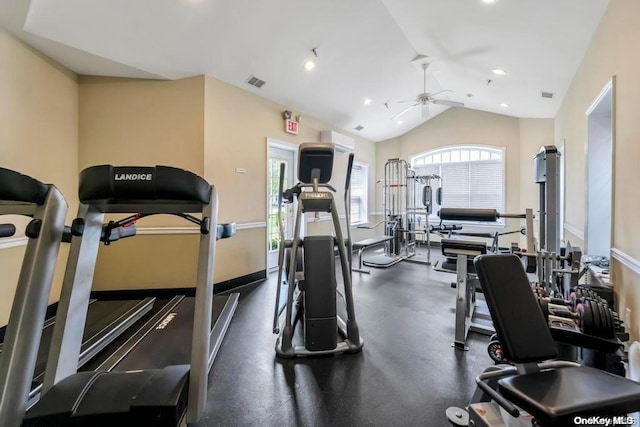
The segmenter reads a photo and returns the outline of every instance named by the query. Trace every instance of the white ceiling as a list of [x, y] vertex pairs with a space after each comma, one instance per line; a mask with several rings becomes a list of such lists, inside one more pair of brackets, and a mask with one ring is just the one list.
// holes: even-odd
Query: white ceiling
[[[404, 115], [401, 126], [389, 119], [408, 106], [395, 101], [413, 99], [422, 91], [422, 68], [413, 60], [418, 54], [429, 56], [427, 92], [450, 89], [442, 98], [465, 103], [465, 107], [522, 117], [554, 117], [609, 0], [499, 0], [489, 5], [477, 0], [317, 0], [313, 1], [255, 0], [0, 0], [0, 25], [26, 42], [79, 74], [175, 79], [204, 73], [284, 105], [298, 113], [314, 116], [335, 126], [376, 141], [398, 136], [424, 122], [419, 107]], [[260, 90], [244, 83], [251, 74], [267, 82]], [[303, 62], [313, 56], [311, 49], [317, 48], [316, 68], [305, 72]], [[448, 107], [431, 105], [429, 119]], [[496, 76], [490, 71], [497, 66], [507, 71], [507, 76]], [[540, 91], [554, 92], [554, 99], [541, 98]], [[374, 100], [369, 106], [362, 104], [366, 96]], [[353, 130], [358, 124], [365, 127], [361, 132]], [[499, 103], [509, 103], [509, 108], [500, 107]]]

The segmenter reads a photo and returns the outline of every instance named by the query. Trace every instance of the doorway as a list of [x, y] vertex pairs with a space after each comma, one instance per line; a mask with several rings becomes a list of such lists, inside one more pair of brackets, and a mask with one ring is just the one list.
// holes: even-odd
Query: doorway
[[[278, 266], [278, 256], [280, 241], [278, 210], [278, 194], [281, 164], [285, 164], [285, 174], [284, 178], [283, 189], [286, 189], [292, 186], [294, 182], [294, 174], [297, 146], [293, 144], [275, 140], [269, 138], [267, 141], [268, 145], [267, 168], [267, 227], [266, 234], [267, 256], [267, 271], [270, 272], [276, 270]], [[294, 209], [296, 205], [294, 200], [294, 204], [283, 204], [281, 208], [281, 212], [284, 228], [284, 234], [286, 239], [290, 239], [293, 232]]]
[[612, 226], [613, 182], [613, 154], [614, 132], [614, 85], [615, 81], [613, 77], [603, 89], [587, 111], [587, 142], [586, 165], [586, 211], [585, 234], [585, 246], [587, 254], [602, 256], [609, 258], [611, 246]]

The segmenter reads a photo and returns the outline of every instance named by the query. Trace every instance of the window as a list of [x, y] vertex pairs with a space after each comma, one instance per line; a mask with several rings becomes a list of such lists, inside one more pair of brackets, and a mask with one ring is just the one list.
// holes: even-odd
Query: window
[[440, 207], [461, 208], [478, 208], [495, 209], [500, 212], [504, 212], [504, 154], [502, 149], [498, 149], [479, 146], [460, 146], [434, 150], [411, 158], [411, 165], [418, 175], [436, 174], [442, 178], [442, 205], [437, 205], [435, 199], [433, 209], [429, 219], [433, 221], [439, 221], [438, 212]]
[[359, 224], [368, 222], [367, 201], [368, 166], [361, 163], [354, 162], [351, 177], [351, 187], [350, 220], [352, 224]]

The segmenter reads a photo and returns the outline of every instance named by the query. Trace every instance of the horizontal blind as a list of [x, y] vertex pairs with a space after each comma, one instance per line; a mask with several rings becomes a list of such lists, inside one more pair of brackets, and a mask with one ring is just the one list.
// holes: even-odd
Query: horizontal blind
[[470, 163], [470, 206], [474, 208], [496, 209], [500, 212], [504, 211], [502, 192], [503, 182], [503, 169], [500, 161], [489, 161], [485, 162], [476, 162]]
[[451, 208], [470, 208], [469, 163], [450, 163], [441, 165], [441, 173], [443, 185], [442, 207]]
[[350, 207], [351, 211], [350, 216], [350, 220], [353, 224], [361, 221], [361, 206], [363, 194], [363, 167], [358, 165], [353, 165], [351, 175], [351, 192]]
[[[435, 150], [412, 159], [413, 168], [418, 175], [436, 174], [442, 177], [442, 207], [459, 208], [474, 208], [495, 209], [500, 212], [504, 211], [504, 177], [503, 154], [500, 150], [482, 147], [467, 146]], [[433, 213], [429, 218], [438, 221], [437, 213], [441, 206], [437, 205], [434, 199]]]

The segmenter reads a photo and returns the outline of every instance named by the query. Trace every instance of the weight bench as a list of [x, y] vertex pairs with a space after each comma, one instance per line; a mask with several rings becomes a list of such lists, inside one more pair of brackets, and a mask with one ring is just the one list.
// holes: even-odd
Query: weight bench
[[491, 323], [491, 318], [482, 299], [477, 296], [476, 287], [475, 270], [468, 270], [468, 261], [479, 255], [487, 254], [487, 246], [485, 242], [450, 239], [441, 239], [442, 254], [448, 257], [454, 257], [456, 261], [456, 269], [457, 277], [456, 286], [457, 294], [456, 298], [454, 340], [452, 345], [455, 349], [468, 350], [466, 343], [466, 338], [469, 331], [480, 333], [486, 335], [492, 335], [495, 331]]
[[557, 358], [558, 352], [551, 333], [530, 287], [527, 276], [519, 258], [514, 255], [482, 255], [475, 259], [475, 266], [505, 357], [516, 365], [492, 367], [476, 378], [478, 389], [470, 405], [470, 419], [477, 426], [490, 426], [492, 417], [500, 417], [498, 405], [514, 418], [520, 415], [520, 408], [536, 419], [541, 426], [571, 426], [575, 417], [618, 417], [640, 410], [640, 384], [636, 382], [599, 370], [564, 361], [541, 362]]
[[378, 236], [359, 241], [352, 244], [353, 250], [358, 250], [358, 268], [352, 268], [352, 271], [368, 274], [370, 274], [370, 270], [363, 269], [363, 263], [362, 254], [364, 249], [382, 244], [389, 241], [393, 239], [393, 236]]

